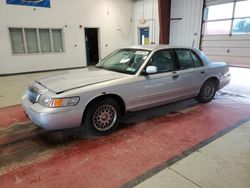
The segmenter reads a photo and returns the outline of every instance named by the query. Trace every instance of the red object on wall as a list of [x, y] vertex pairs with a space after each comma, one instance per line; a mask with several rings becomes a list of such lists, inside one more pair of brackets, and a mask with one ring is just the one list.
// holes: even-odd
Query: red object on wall
[[158, 0], [159, 8], [159, 14], [160, 32], [160, 44], [169, 44], [170, 30], [170, 22], [171, 4], [171, 0]]

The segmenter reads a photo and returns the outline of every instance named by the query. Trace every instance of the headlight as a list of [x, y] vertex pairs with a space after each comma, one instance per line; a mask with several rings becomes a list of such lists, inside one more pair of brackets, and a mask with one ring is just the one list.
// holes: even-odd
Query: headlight
[[77, 105], [80, 99], [80, 97], [76, 97], [60, 98], [51, 98], [47, 96], [43, 95], [41, 95], [38, 100], [38, 103], [44, 106], [52, 108], [63, 107], [69, 106], [73, 106]]
[[49, 103], [51, 100], [52, 99], [44, 95], [40, 95], [38, 99], [38, 103], [44, 106], [47, 106], [48, 108], [49, 104]]

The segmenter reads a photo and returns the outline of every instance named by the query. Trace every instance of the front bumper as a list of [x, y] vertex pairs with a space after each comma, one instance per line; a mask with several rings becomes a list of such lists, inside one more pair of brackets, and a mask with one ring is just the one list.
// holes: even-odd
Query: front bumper
[[80, 126], [82, 121], [83, 110], [74, 106], [70, 107], [52, 108], [48, 108], [41, 105], [37, 103], [34, 104], [30, 102], [27, 95], [22, 96], [22, 106], [28, 116], [31, 120], [32, 121], [39, 126], [48, 130], [57, 130], [61, 129], [72, 128]]

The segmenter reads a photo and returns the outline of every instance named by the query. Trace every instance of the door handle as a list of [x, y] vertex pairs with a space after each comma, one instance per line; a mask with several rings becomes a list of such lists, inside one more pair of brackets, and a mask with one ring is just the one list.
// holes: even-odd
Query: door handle
[[203, 74], [206, 72], [204, 71], [199, 72], [202, 74]]
[[180, 75], [173, 75], [173, 77], [172, 78], [176, 80], [179, 76]]

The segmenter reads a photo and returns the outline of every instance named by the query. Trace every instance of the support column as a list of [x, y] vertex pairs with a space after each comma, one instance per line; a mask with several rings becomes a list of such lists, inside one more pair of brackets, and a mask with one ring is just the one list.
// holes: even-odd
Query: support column
[[160, 34], [160, 38], [159, 43], [162, 44], [169, 44], [170, 32], [170, 22], [171, 4], [171, 0], [158, 0], [159, 14], [159, 18]]

